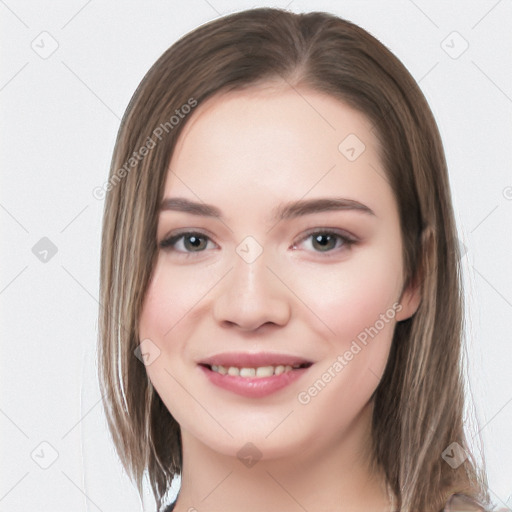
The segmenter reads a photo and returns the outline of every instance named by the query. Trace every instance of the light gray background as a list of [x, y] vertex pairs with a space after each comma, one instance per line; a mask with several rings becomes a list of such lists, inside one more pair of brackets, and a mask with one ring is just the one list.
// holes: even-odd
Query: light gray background
[[[327, 10], [355, 22], [375, 35], [403, 61], [423, 89], [437, 118], [445, 145], [460, 236], [467, 250], [465, 257], [470, 382], [479, 424], [474, 426], [483, 439], [492, 497], [501, 510], [512, 510], [512, 335], [512, 174], [511, 167], [512, 129], [512, 6], [510, 0], [456, 1], [304, 1], [255, 3], [249, 0], [129, 1], [76, 0], [64, 2], [0, 0], [0, 25], [3, 53], [0, 81], [2, 160], [0, 211], [3, 260], [0, 273], [1, 359], [0, 429], [2, 442], [0, 490], [0, 511], [135, 511], [143, 508], [118, 461], [106, 430], [95, 367], [97, 328], [100, 230], [103, 202], [94, 198], [91, 191], [105, 182], [120, 119], [135, 88], [154, 61], [182, 35], [205, 22], [232, 11], [263, 5], [286, 7], [294, 11]], [[58, 250], [43, 261], [31, 250], [41, 238], [48, 237]], [[143, 510], [155, 510], [148, 490]]]

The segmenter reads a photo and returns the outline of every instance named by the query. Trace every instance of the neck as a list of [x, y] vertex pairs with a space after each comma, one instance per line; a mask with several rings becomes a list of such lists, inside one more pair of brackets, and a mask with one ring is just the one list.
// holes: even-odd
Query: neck
[[195, 510], [199, 512], [224, 511], [265, 512], [315, 512], [320, 510], [334, 512], [387, 512], [391, 509], [383, 473], [371, 468], [369, 449], [372, 406], [368, 404], [348, 430], [330, 444], [323, 443], [321, 435], [289, 456], [270, 459], [263, 457], [254, 464], [245, 465], [238, 458], [219, 453], [206, 446], [186, 431], [182, 430], [183, 466], [180, 492], [174, 511], [181, 512]]

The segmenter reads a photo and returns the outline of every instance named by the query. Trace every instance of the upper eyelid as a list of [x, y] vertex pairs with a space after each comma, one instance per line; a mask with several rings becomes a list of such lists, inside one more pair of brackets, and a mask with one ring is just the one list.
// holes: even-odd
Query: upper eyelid
[[298, 241], [302, 241], [312, 235], [318, 233], [323, 233], [334, 234], [343, 238], [347, 239], [351, 241], [358, 241], [358, 237], [343, 229], [339, 228], [312, 228], [308, 230], [307, 229], [305, 234], [300, 238], [299, 237]]
[[183, 238], [187, 235], [198, 235], [203, 237], [210, 241], [216, 245], [218, 245], [214, 241], [211, 236], [205, 233], [200, 230], [192, 230], [188, 230], [180, 231], [163, 237], [157, 244], [160, 245], [172, 240], [176, 243], [179, 240]]

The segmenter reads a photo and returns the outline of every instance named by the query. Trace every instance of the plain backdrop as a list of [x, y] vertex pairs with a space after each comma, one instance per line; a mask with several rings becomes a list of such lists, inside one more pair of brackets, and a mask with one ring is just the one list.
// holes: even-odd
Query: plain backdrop
[[399, 57], [420, 84], [438, 121], [448, 160], [453, 198], [464, 256], [470, 389], [475, 405], [474, 439], [482, 437], [492, 499], [503, 510], [512, 509], [512, 320], [512, 173], [511, 169], [512, 131], [512, 5], [509, 0], [451, 1], [400, 0], [256, 2], [251, 0], [126, 1], [73, 0], [65, 2], [0, 0], [0, 28], [3, 56], [0, 74], [2, 183], [0, 191], [0, 219], [3, 255], [0, 269], [1, 353], [0, 423], [1, 443], [0, 511], [12, 512], [137, 511], [155, 509], [148, 490], [142, 504], [118, 461], [106, 427], [95, 368], [97, 329], [100, 233], [103, 202], [92, 195], [93, 189], [105, 183], [120, 119], [137, 85], [154, 61], [182, 35], [202, 24], [227, 13], [257, 6], [287, 7], [294, 12], [326, 10], [353, 21], [377, 37]]

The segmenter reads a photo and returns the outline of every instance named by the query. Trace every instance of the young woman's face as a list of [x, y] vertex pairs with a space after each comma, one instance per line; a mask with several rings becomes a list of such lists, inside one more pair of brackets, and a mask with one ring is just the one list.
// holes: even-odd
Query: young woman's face
[[157, 240], [161, 246], [140, 319], [140, 339], [148, 357], [146, 370], [157, 392], [180, 425], [183, 438], [225, 455], [245, 454], [268, 458], [335, 448], [346, 438], [367, 429], [371, 407], [370, 399], [386, 366], [395, 323], [414, 314], [419, 296], [403, 288], [402, 246], [397, 206], [379, 156], [377, 139], [368, 118], [334, 98], [311, 90], [268, 86], [217, 96], [198, 106], [177, 142], [165, 185], [164, 205], [159, 218]]

